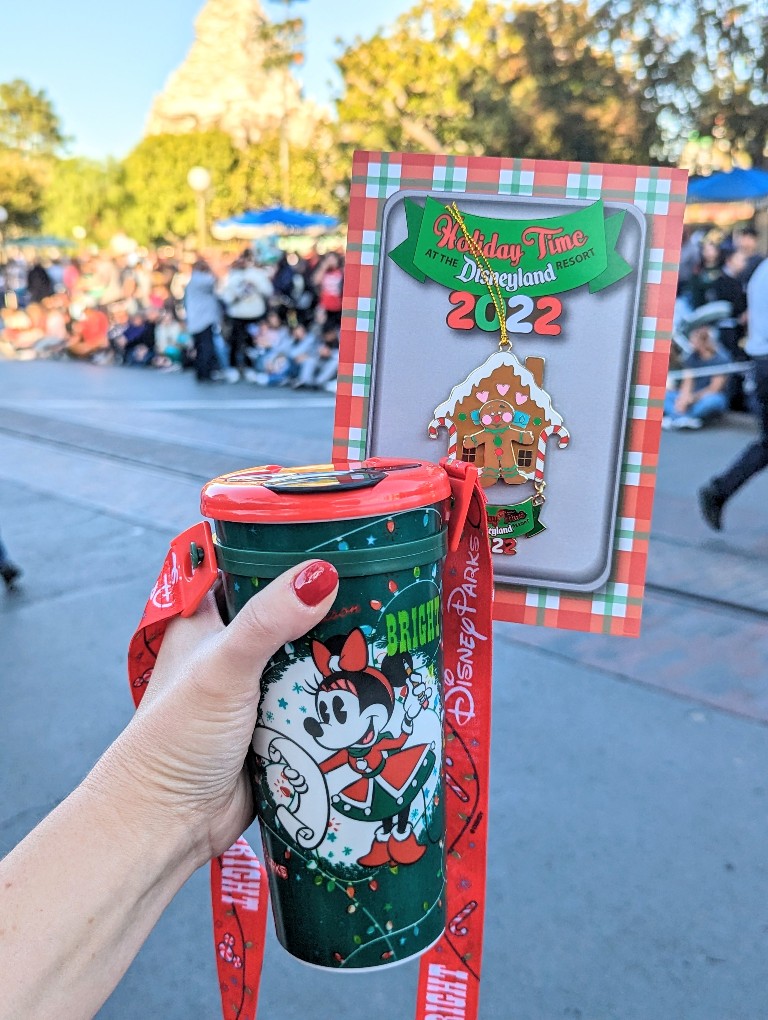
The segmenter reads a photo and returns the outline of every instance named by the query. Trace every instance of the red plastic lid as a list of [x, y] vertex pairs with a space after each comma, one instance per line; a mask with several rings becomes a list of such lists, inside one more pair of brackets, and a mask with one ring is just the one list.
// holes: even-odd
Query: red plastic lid
[[210, 519], [237, 522], [285, 523], [305, 523], [313, 521], [360, 518], [391, 514], [446, 500], [451, 494], [449, 479], [444, 469], [430, 462], [384, 458], [371, 458], [364, 461], [339, 461], [329, 464], [289, 468], [272, 465], [250, 468], [216, 478], [204, 485], [201, 497], [201, 512]]

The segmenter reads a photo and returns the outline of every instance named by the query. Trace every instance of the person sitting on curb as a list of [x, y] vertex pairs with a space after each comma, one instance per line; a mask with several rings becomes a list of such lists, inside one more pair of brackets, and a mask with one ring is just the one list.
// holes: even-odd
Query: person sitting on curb
[[71, 357], [78, 360], [93, 360], [95, 356], [103, 352], [110, 352], [110, 347], [108, 338], [109, 320], [106, 314], [101, 308], [94, 306], [88, 306], [81, 317], [73, 322], [71, 337], [66, 349], [67, 354]]
[[317, 338], [302, 325], [297, 323], [282, 343], [274, 347], [264, 360], [264, 371], [257, 373], [254, 381], [267, 386], [284, 386], [293, 385], [298, 387], [304, 364], [309, 367], [313, 365], [318, 343]]
[[299, 373], [293, 384], [294, 388], [319, 389], [329, 388], [329, 391], [335, 391], [339, 357], [339, 334], [337, 328], [326, 324], [323, 329], [319, 344], [307, 354], [306, 358], [299, 363]]
[[83, 781], [0, 864], [0, 1020], [53, 1017], [93, 1017], [113, 990], [170, 901], [194, 871], [231, 846], [254, 820], [255, 808], [245, 763], [257, 719], [261, 672], [276, 649], [303, 636], [327, 615], [337, 591], [338, 572], [324, 560], [300, 563], [253, 597], [226, 628], [222, 622], [212, 592], [193, 616], [170, 620], [146, 694], [133, 718]]
[[259, 325], [250, 328], [253, 344], [247, 353], [254, 369], [258, 372], [264, 372], [272, 354], [282, 349], [290, 340], [290, 331], [287, 325], [282, 322], [279, 312], [275, 309], [270, 309], [265, 318]]
[[690, 370], [710, 369], [713, 374], [684, 374], [679, 389], [667, 391], [662, 424], [663, 429], [700, 429], [704, 423], [722, 415], [728, 408], [726, 393], [726, 376], [715, 372], [717, 367], [727, 364], [727, 359], [716, 347], [712, 326], [695, 314], [688, 321], [686, 328], [691, 349], [682, 362], [682, 368]]

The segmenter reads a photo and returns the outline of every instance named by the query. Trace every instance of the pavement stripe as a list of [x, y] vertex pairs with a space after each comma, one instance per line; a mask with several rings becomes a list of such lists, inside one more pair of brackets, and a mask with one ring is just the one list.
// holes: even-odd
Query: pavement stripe
[[160, 466], [145, 466], [108, 461], [102, 455], [63, 450], [38, 444], [34, 440], [7, 438], [3, 440], [0, 461], [0, 479], [116, 517], [163, 530], [182, 530], [200, 518], [200, 483], [170, 474]]
[[[231, 463], [233, 457], [243, 457], [249, 465], [254, 454], [254, 449], [245, 445], [238, 446], [224, 438], [217, 442], [208, 438], [210, 431], [198, 428], [191, 434], [188, 422], [183, 421], [181, 428], [172, 431], [167, 418], [158, 419], [153, 426], [143, 428], [117, 420], [120, 408], [111, 414], [108, 420], [72, 412], [59, 412], [55, 417], [44, 415], [44, 408], [36, 408], [32, 411], [21, 411], [14, 408], [5, 408], [7, 414], [0, 422], [0, 433], [40, 441], [49, 441], [53, 437], [75, 448], [79, 446], [91, 452], [103, 452], [106, 457], [112, 452], [104, 445], [108, 437], [123, 439], [141, 439], [142, 447], [133, 448], [131, 444], [124, 444], [126, 453], [133, 452], [146, 456], [148, 450], [161, 447], [167, 451], [174, 447], [179, 447], [219, 454]], [[219, 436], [222, 427], [217, 426], [213, 436]], [[201, 468], [200, 472], [203, 476], [207, 473]], [[103, 446], [102, 450], [94, 448]]]
[[29, 411], [34, 410], [113, 410], [117, 407], [138, 410], [150, 410], [170, 412], [193, 410], [227, 411], [236, 410], [295, 410], [306, 407], [319, 408], [333, 408], [334, 400], [330, 397], [302, 397], [295, 400], [287, 399], [217, 400], [179, 400], [175, 401], [157, 400], [135, 400], [51, 399], [27, 398], [22, 401], [0, 399], [0, 406], [8, 409]]

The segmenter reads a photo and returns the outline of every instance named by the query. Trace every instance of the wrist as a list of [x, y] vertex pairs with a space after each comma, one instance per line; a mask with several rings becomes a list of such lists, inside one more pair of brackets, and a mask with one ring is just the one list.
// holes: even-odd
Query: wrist
[[180, 887], [195, 870], [207, 861], [200, 829], [179, 803], [175, 802], [170, 790], [164, 791], [158, 776], [149, 775], [146, 762], [140, 761], [131, 744], [130, 725], [105, 753], [81, 785], [80, 790], [91, 802], [105, 833], [130, 848], [130, 856], [150, 866], [151, 878], [158, 881], [168, 881]]

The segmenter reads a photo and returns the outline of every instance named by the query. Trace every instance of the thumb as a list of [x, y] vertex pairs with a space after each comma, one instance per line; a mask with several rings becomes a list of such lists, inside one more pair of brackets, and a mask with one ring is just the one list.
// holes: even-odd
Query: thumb
[[226, 688], [235, 697], [239, 694], [252, 699], [254, 677], [260, 676], [269, 659], [281, 646], [302, 636], [323, 619], [330, 609], [338, 587], [338, 575], [334, 566], [322, 559], [305, 562], [277, 577], [247, 602], [232, 622], [217, 635], [212, 651], [216, 660], [217, 670], [226, 670]]

